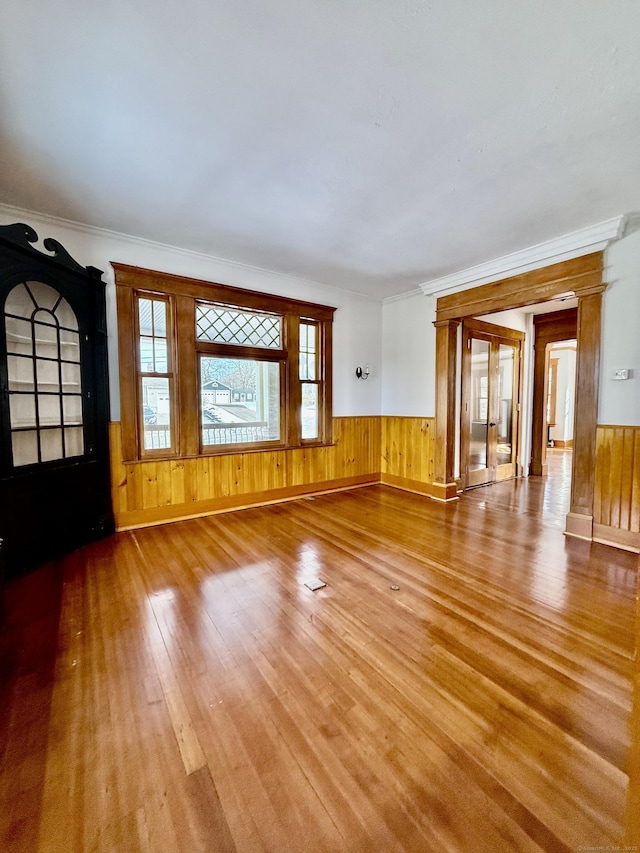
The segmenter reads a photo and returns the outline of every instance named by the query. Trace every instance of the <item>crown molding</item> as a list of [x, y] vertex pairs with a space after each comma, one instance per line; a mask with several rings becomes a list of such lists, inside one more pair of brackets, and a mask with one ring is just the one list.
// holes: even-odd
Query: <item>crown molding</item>
[[110, 239], [133, 245], [149, 247], [154, 250], [198, 259], [204, 262], [227, 267], [231, 270], [248, 270], [268, 277], [335, 291], [361, 300], [381, 302], [381, 298], [340, 286], [262, 267], [228, 259], [198, 251], [156, 241], [97, 226], [91, 225], [57, 216], [0, 202], [0, 215], [15, 217], [18, 222], [31, 217], [40, 222], [82, 233], [101, 239]]
[[406, 291], [392, 296], [386, 297], [382, 299], [383, 304], [394, 303], [392, 302], [402, 301], [413, 298], [417, 296], [421, 296], [424, 294], [420, 288], [417, 288], [410, 291]]
[[420, 288], [424, 295], [444, 295], [473, 286], [477, 286], [513, 276], [566, 260], [603, 250], [613, 241], [619, 239], [640, 227], [640, 214], [621, 215], [502, 257], [421, 284]]

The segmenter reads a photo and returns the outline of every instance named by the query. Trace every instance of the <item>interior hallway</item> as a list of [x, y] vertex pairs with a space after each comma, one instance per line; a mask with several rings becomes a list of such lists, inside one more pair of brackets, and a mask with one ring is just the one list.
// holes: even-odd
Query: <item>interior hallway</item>
[[[6, 851], [367, 851], [562, 851], [621, 842], [626, 794], [637, 555], [563, 537], [564, 488], [554, 488], [569, 455], [551, 454], [550, 476], [477, 489], [450, 506], [381, 485], [115, 535], [9, 585], [2, 641], [0, 843]], [[318, 576], [327, 587], [312, 593], [303, 583]]]

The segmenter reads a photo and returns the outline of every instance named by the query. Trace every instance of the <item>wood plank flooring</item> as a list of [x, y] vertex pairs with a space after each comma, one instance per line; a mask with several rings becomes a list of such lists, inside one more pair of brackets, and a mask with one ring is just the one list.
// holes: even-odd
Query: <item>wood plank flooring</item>
[[[119, 534], [9, 585], [0, 639], [1, 700], [0, 709], [0, 849], [8, 851], [203, 851], [253, 853], [272, 851], [565, 851], [621, 844], [627, 783], [637, 556], [562, 536], [562, 470], [551, 476], [478, 489], [447, 506], [384, 485]], [[318, 576], [328, 585], [313, 593], [303, 583]]]

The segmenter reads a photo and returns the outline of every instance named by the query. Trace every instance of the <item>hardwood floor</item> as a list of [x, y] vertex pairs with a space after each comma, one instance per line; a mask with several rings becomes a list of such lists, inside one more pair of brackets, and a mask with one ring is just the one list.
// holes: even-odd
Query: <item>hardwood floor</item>
[[[628, 766], [637, 556], [561, 535], [562, 495], [552, 488], [555, 474], [473, 491], [449, 506], [382, 485], [119, 534], [9, 585], [0, 644], [2, 679], [1, 715], [0, 848], [9, 851], [243, 851], [386, 851], [564, 851], [618, 845], [622, 839]], [[318, 576], [328, 585], [313, 593], [303, 583]]]

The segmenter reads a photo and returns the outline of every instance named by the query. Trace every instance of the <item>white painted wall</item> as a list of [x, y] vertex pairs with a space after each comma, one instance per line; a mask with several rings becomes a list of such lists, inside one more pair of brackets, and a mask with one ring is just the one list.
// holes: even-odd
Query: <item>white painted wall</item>
[[[21, 210], [0, 205], [0, 225], [23, 221], [35, 228], [39, 238], [38, 248], [42, 249], [42, 241], [50, 236], [58, 240], [80, 264], [94, 266], [104, 271], [104, 278], [107, 283], [107, 305], [111, 414], [113, 420], [119, 420], [119, 393], [114, 274], [110, 262], [118, 262], [314, 302], [336, 307], [334, 326], [333, 368], [333, 412], [335, 416], [380, 415], [382, 379], [382, 303], [377, 300], [336, 288], [229, 262], [176, 248]], [[356, 365], [368, 362], [372, 373], [367, 381], [358, 380], [355, 375]]]
[[486, 322], [495, 324], [518, 331], [526, 332], [526, 314], [522, 311], [515, 309], [505, 311], [486, 315], [476, 318]]
[[[613, 244], [605, 253], [605, 274], [608, 284], [603, 301], [603, 330], [598, 422], [602, 424], [621, 425], [640, 425], [640, 230]], [[611, 379], [613, 370], [628, 368], [632, 377], [624, 382]]]
[[403, 298], [388, 301], [383, 304], [382, 343], [382, 358], [384, 367], [382, 391], [382, 414], [389, 415], [424, 417], [435, 417], [435, 319], [436, 300], [419, 292]]

